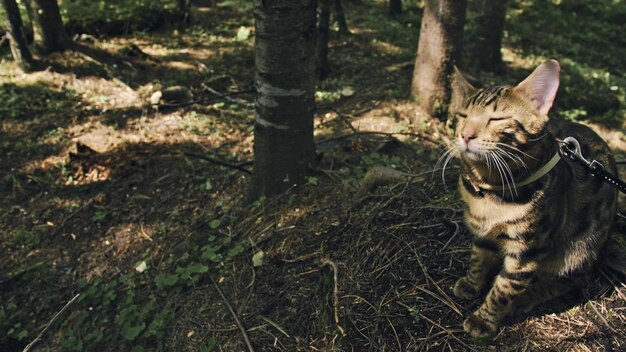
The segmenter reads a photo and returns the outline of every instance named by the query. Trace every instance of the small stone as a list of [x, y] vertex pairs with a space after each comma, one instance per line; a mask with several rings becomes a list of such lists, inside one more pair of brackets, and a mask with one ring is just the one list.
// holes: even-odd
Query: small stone
[[162, 96], [162, 92], [160, 91], [155, 91], [151, 96], [149, 100], [152, 105], [158, 105], [160, 101]]

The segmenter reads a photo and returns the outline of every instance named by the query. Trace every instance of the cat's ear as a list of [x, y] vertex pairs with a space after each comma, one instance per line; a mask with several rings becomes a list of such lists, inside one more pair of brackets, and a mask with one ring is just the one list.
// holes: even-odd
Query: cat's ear
[[523, 81], [516, 86], [515, 90], [529, 99], [535, 107], [542, 115], [546, 115], [552, 106], [554, 100], [559, 86], [560, 66], [558, 61], [552, 59], [540, 65]]
[[462, 100], [474, 94], [478, 89], [468, 81], [464, 74], [460, 71], [456, 65], [454, 65], [453, 89]]
[[473, 95], [477, 92], [478, 88], [471, 84], [463, 73], [454, 65], [454, 73], [452, 83], [452, 93], [449, 110], [449, 114], [453, 114], [459, 111], [464, 105], [465, 100], [469, 97]]

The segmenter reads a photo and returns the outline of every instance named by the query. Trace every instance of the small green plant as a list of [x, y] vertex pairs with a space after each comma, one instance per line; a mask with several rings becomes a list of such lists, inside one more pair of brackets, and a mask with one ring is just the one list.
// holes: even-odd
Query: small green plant
[[203, 247], [202, 246], [201, 255], [201, 259], [208, 260], [215, 263], [219, 263], [223, 260], [221, 252], [219, 251], [223, 248], [221, 244], [210, 244]]
[[11, 297], [5, 302], [0, 303], [0, 333], [4, 333], [6, 336], [14, 338], [21, 341], [26, 339], [29, 335], [28, 331], [24, 328], [21, 322], [16, 319], [19, 314], [19, 308], [16, 302], [15, 297]]
[[306, 183], [310, 185], [317, 186], [319, 183], [319, 179], [317, 177], [311, 176], [307, 176], [306, 179]]
[[413, 320], [415, 324], [419, 324], [421, 320], [420, 311], [419, 307], [414, 305], [408, 308], [409, 313]]
[[24, 229], [17, 229], [12, 233], [11, 237], [13, 244], [17, 247], [28, 249], [32, 249], [38, 246], [41, 241], [40, 236], [37, 232], [31, 231]]
[[180, 266], [176, 268], [176, 274], [182, 279], [187, 281], [192, 284], [198, 281], [201, 275], [208, 272], [208, 266], [200, 263], [193, 263], [189, 265], [184, 267]]
[[106, 206], [96, 205], [92, 206], [94, 207], [95, 211], [92, 217], [92, 221], [96, 223], [101, 223], [105, 221], [108, 217], [109, 216], [109, 212]]

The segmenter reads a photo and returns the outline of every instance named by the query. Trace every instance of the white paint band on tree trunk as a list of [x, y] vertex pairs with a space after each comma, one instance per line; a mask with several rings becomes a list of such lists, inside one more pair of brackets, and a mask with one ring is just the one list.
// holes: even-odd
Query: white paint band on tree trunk
[[267, 128], [273, 128], [281, 130], [289, 130], [290, 128], [289, 126], [285, 125], [276, 124], [261, 118], [257, 112], [255, 115], [255, 121], [261, 125]]
[[294, 96], [300, 96], [305, 94], [306, 92], [305, 90], [297, 89], [286, 89], [278, 87], [273, 86], [265, 82], [259, 80], [257, 83], [257, 89], [258, 93], [265, 95], [274, 96], [287, 96], [285, 97]]

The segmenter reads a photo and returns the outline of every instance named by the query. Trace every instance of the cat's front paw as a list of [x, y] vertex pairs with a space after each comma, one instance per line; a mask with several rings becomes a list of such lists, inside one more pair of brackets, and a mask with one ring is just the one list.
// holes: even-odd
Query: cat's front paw
[[478, 311], [473, 313], [464, 321], [463, 326], [464, 330], [471, 335], [472, 338], [479, 339], [490, 339], [494, 337], [498, 329], [497, 325], [484, 319], [480, 317]]
[[469, 281], [467, 277], [463, 277], [457, 281], [453, 289], [453, 292], [456, 297], [469, 300], [477, 298], [480, 294], [480, 290], [474, 285]]

